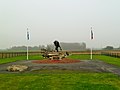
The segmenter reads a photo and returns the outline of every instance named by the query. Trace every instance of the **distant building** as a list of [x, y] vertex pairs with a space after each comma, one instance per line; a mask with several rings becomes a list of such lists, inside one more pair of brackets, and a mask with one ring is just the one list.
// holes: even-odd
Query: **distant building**
[[69, 43], [61, 42], [60, 44], [63, 50], [70, 51], [82, 51], [86, 50], [86, 44], [84, 43]]

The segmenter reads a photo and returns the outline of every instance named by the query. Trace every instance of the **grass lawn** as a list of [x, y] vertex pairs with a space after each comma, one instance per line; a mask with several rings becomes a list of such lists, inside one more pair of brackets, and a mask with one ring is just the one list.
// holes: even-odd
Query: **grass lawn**
[[71, 73], [61, 71], [62, 73], [63, 74], [59, 74], [59, 72], [55, 74], [51, 73], [39, 74], [41, 73], [34, 74], [30, 73], [18, 74], [0, 74], [0, 90], [120, 90], [120, 78], [119, 76], [108, 73], [79, 73], [69, 72]]
[[[16, 57], [8, 58], [0, 59], [0, 64], [11, 62], [14, 62], [20, 60], [26, 60], [26, 56], [18, 56]], [[44, 58], [40, 55], [29, 55], [29, 60], [42, 60]]]
[[[116, 58], [108, 56], [100, 55], [93, 55], [93, 60], [97, 60], [95, 59], [100, 60], [101, 60], [110, 64], [114, 64], [115, 65], [120, 66], [120, 58]], [[4, 63], [13, 62], [19, 60], [26, 60], [26, 56], [20, 56], [16, 57], [8, 58], [0, 59], [0, 64]], [[67, 58], [69, 58], [83, 60], [90, 60], [90, 55], [72, 55]], [[45, 59], [40, 55], [30, 55], [29, 58], [29, 60], [40, 60]]]
[[[39, 71], [29, 73], [25, 73], [7, 74], [0, 74], [0, 90], [120, 90], [120, 76], [109, 73], [93, 73], [81, 72], [65, 70], [58, 70], [52, 71], [44, 70], [39, 72]], [[120, 66], [120, 60], [119, 58], [115, 58], [107, 56], [98, 55], [94, 55], [93, 58], [94, 59], [102, 60], [108, 63], [114, 64], [115, 65]], [[18, 57], [4, 59], [0, 59], [0, 63], [4, 63], [11, 62], [19, 60], [26, 60], [26, 56], [22, 56]], [[69, 58], [83, 60], [89, 60], [90, 56], [88, 55], [72, 55], [67, 58]], [[40, 60], [44, 58], [41, 56], [30, 56], [29, 59], [32, 60]]]
[[[112, 64], [118, 66], [120, 66], [120, 58], [110, 57], [111, 56], [98, 55], [93, 55], [93, 60], [101, 60], [107, 63]], [[72, 55], [67, 58], [70, 58], [75, 59], [86, 60], [90, 60], [90, 55]]]
[[110, 64], [112, 64], [120, 67], [120, 58], [110, 57], [111, 56], [98, 55], [94, 55], [94, 57], [92, 58], [99, 60], [101, 60]]

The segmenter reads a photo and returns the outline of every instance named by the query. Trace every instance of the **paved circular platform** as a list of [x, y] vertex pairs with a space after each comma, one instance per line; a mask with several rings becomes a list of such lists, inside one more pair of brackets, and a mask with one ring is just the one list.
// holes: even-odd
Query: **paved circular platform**
[[80, 62], [74, 63], [61, 63], [57, 64], [59, 63], [53, 63], [55, 64], [51, 63], [47, 64], [45, 63], [39, 64], [41, 63], [32, 63], [36, 60], [21, 60], [23, 61], [18, 61], [10, 63], [4, 64], [0, 64], [0, 73], [20, 73], [18, 72], [10, 72], [6, 71], [6, 68], [11, 65], [19, 65], [17, 64], [22, 65], [26, 65], [30, 68], [25, 72], [31, 72], [37, 70], [71, 70], [90, 72], [108, 72], [120, 75], [120, 67], [118, 67], [114, 65], [108, 64], [102, 61], [98, 60], [80, 60]]

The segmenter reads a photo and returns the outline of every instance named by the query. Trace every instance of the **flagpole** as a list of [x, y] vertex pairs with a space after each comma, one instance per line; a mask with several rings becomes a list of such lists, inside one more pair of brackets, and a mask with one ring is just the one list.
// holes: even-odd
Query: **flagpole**
[[27, 60], [29, 60], [29, 55], [28, 50], [29, 52], [28, 46], [29, 36], [29, 32], [27, 27]]
[[[93, 57], [93, 49], [91, 45], [91, 53], [90, 58], [92, 61]], [[92, 43], [93, 35], [92, 26], [91, 28], [91, 41]]]
[[91, 61], [92, 59], [92, 53], [93, 55], [92, 50], [92, 46], [91, 49]]
[[29, 59], [28, 56], [29, 56], [28, 53], [28, 44], [27, 47], [27, 61]]

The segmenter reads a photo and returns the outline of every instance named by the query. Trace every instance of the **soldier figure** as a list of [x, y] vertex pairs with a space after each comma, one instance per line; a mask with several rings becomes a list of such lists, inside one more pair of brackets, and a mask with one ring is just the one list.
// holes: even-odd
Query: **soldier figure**
[[55, 49], [58, 53], [58, 47], [59, 47], [61, 51], [62, 49], [58, 41], [54, 40], [56, 41], [54, 41]]

